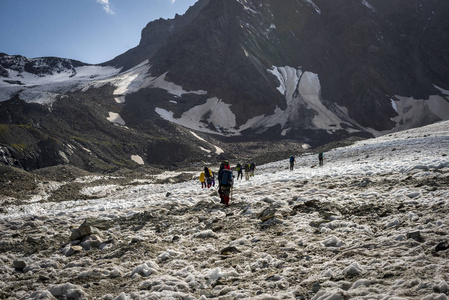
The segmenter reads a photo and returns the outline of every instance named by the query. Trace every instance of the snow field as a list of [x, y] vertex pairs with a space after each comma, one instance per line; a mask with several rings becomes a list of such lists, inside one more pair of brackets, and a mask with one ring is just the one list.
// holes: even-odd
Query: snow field
[[[442, 250], [449, 241], [448, 142], [449, 121], [426, 127], [360, 142], [348, 147], [335, 149], [326, 153], [324, 166], [319, 168], [317, 154], [297, 156], [294, 171], [289, 171], [288, 159], [256, 167], [256, 176], [248, 181], [236, 181], [233, 191], [233, 204], [223, 208], [214, 189], [202, 189], [198, 180], [174, 184], [156, 184], [145, 181], [133, 186], [101, 185], [84, 189], [83, 193], [101, 198], [53, 203], [47, 200], [38, 202], [26, 201], [20, 205], [9, 205], [0, 216], [1, 242], [0, 260], [5, 266], [0, 272], [1, 295], [13, 299], [71, 298], [76, 299], [352, 299], [447, 299], [449, 275], [448, 250]], [[63, 254], [70, 246], [70, 228], [77, 228], [86, 217], [105, 220], [111, 227], [101, 230], [101, 247], [68, 256]], [[22, 272], [15, 270], [12, 263], [21, 257], [27, 257], [30, 261]], [[267, 208], [274, 210], [274, 217], [262, 222], [257, 216]], [[79, 178], [80, 182], [95, 181], [93, 177]], [[18, 281], [28, 283], [19, 289]], [[177, 173], [166, 173], [169, 178]]]

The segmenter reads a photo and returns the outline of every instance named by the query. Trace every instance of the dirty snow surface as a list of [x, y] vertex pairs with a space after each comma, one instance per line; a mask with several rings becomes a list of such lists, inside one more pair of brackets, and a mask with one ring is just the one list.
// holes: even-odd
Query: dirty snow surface
[[[82, 197], [55, 202], [47, 195], [37, 195], [31, 199], [3, 199], [0, 221], [0, 299], [340, 299], [448, 299], [449, 263], [449, 178], [449, 122], [442, 123], [389, 135], [326, 152], [323, 166], [318, 166], [316, 154], [297, 156], [294, 171], [288, 169], [288, 159], [257, 167], [255, 177], [236, 181], [230, 207], [221, 206], [215, 188], [203, 189], [197, 179], [173, 183], [168, 179], [177, 177], [176, 173], [160, 175], [167, 177], [163, 184], [136, 178], [132, 184], [101, 183], [95, 186], [97, 177], [78, 177], [77, 182], [85, 184]], [[65, 184], [47, 182], [53, 192]]]

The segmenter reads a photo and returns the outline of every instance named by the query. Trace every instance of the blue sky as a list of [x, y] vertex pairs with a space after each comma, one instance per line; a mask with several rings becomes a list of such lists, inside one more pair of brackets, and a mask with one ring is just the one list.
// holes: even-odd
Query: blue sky
[[151, 21], [161, 18], [167, 19], [174, 17], [176, 13], [184, 14], [187, 9], [198, 0], [0, 0], [0, 52], [12, 55], [21, 55], [31, 58], [46, 56], [54, 56], [75, 59], [87, 63], [101, 63], [111, 59], [138, 45], [142, 29]]

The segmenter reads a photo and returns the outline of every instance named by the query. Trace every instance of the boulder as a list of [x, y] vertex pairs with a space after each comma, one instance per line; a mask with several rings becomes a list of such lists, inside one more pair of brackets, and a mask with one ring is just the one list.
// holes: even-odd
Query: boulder
[[274, 207], [271, 207], [267, 208], [261, 212], [257, 214], [257, 218], [264, 222], [270, 219], [274, 218], [277, 211]]
[[84, 250], [89, 250], [93, 248], [99, 248], [102, 243], [103, 242], [99, 236], [92, 234], [83, 238], [82, 242], [80, 244]]
[[411, 232], [407, 233], [407, 239], [412, 239], [416, 241], [421, 243], [424, 242], [424, 238], [421, 235], [420, 231], [414, 231], [416, 232]]
[[81, 300], [88, 299], [87, 295], [81, 287], [74, 285], [70, 283], [64, 283], [66, 284], [55, 285], [57, 286], [52, 286], [49, 290], [50, 293], [55, 297], [59, 299], [66, 299]]
[[242, 252], [235, 247], [235, 246], [230, 246], [226, 247], [224, 249], [220, 250], [220, 254], [223, 255], [230, 255], [232, 253], [238, 253]]
[[19, 270], [23, 270], [26, 266], [31, 264], [32, 260], [28, 257], [22, 257], [13, 261], [14, 268]]
[[70, 239], [73, 241], [76, 240], [81, 240], [85, 237], [90, 235], [94, 235], [101, 236], [101, 232], [100, 232], [99, 228], [102, 229], [106, 230], [110, 228], [112, 226], [107, 221], [94, 219], [85, 219], [85, 220], [77, 229], [73, 229], [72, 232]]
[[445, 251], [445, 250], [449, 249], [449, 243], [448, 241], [444, 241], [439, 243], [435, 246], [434, 251], [435, 252]]
[[62, 252], [68, 257], [80, 252], [84, 249], [82, 248], [84, 247], [76, 245], [72, 245], [66, 249], [66, 250]]

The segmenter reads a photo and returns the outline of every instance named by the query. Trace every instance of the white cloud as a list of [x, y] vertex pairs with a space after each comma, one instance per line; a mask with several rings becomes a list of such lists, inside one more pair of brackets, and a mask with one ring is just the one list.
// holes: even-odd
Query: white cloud
[[105, 13], [111, 14], [115, 14], [115, 13], [111, 8], [109, 2], [109, 0], [96, 0], [97, 2], [98, 3], [102, 5], [104, 10], [107, 12]]

